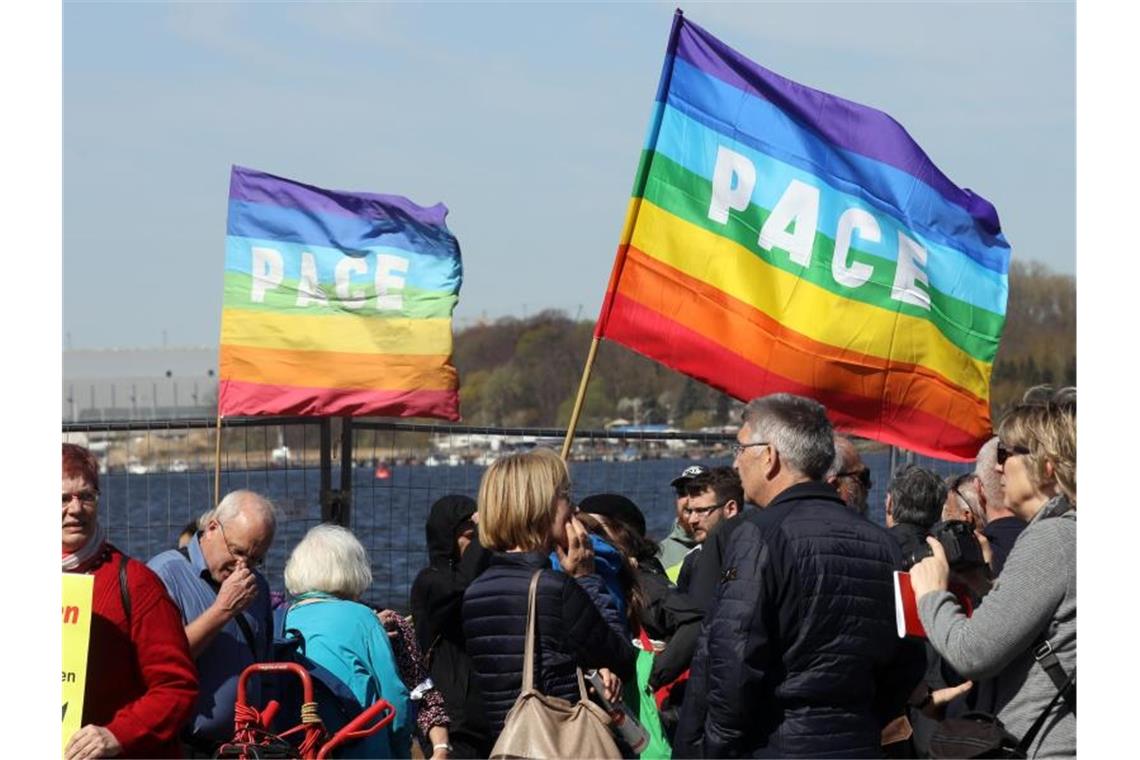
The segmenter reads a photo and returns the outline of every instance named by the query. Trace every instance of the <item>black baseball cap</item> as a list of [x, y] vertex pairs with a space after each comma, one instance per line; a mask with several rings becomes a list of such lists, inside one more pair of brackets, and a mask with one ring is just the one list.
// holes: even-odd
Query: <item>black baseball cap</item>
[[646, 524], [644, 516], [639, 507], [631, 500], [623, 495], [611, 493], [603, 493], [591, 495], [581, 500], [578, 506], [579, 511], [609, 517], [623, 522], [644, 538], [646, 531]]
[[700, 476], [707, 474], [710, 470], [706, 467], [702, 465], [692, 465], [687, 467], [682, 471], [681, 475], [671, 481], [671, 486], [675, 489], [687, 483], [688, 481]]

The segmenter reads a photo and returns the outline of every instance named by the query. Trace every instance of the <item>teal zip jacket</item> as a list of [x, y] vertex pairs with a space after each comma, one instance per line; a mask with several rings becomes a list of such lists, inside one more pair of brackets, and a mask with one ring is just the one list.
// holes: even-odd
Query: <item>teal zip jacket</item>
[[[409, 691], [399, 677], [394, 655], [386, 634], [372, 609], [365, 605], [313, 592], [302, 596], [314, 601], [294, 605], [289, 609], [285, 623], [286, 629], [297, 629], [304, 636], [306, 656], [332, 673], [347, 685], [362, 706], [367, 707], [381, 697], [391, 703], [396, 711], [395, 719], [389, 726], [370, 737], [349, 744], [337, 750], [337, 756], [347, 758], [383, 758], [406, 757], [414, 718], [410, 713]], [[333, 732], [341, 726], [328, 726]]]

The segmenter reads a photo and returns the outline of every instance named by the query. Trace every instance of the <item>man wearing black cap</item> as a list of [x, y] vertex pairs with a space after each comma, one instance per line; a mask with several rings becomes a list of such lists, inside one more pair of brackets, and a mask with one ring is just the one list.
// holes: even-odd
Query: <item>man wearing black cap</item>
[[661, 561], [666, 570], [666, 574], [670, 581], [676, 583], [686, 554], [698, 544], [693, 537], [691, 528], [683, 513], [688, 501], [687, 486], [692, 479], [708, 473], [708, 468], [701, 465], [692, 465], [685, 468], [680, 475], [670, 483], [676, 494], [676, 519], [671, 533], [659, 544], [661, 551]]

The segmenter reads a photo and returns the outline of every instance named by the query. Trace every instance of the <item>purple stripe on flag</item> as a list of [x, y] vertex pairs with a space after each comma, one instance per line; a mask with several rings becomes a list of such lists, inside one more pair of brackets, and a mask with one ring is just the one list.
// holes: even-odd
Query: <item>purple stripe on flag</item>
[[990, 202], [969, 190], [958, 187], [941, 172], [899, 123], [883, 112], [804, 86], [765, 69], [737, 52], [689, 20], [684, 19], [677, 43], [676, 55], [705, 72], [737, 88], [770, 101], [783, 110], [802, 127], [813, 131], [836, 146], [858, 153], [905, 171], [932, 188], [948, 201], [963, 208], [989, 233], [996, 234], [1001, 230], [996, 209]]
[[279, 206], [285, 208], [361, 218], [402, 222], [409, 221], [425, 225], [444, 227], [448, 209], [442, 202], [430, 207], [423, 207], [401, 196], [358, 192], [330, 191], [255, 170], [234, 165], [231, 172], [230, 199]]

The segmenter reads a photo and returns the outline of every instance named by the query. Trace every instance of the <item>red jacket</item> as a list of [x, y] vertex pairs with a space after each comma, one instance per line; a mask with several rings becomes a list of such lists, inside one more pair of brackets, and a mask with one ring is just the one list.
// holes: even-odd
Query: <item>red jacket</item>
[[107, 727], [123, 747], [123, 757], [181, 757], [179, 733], [191, 714], [197, 698], [198, 684], [196, 667], [190, 655], [181, 616], [158, 577], [144, 564], [131, 560], [126, 567], [131, 610], [129, 629], [119, 585], [120, 552], [109, 544], [94, 568], [93, 611], [82, 723]]

